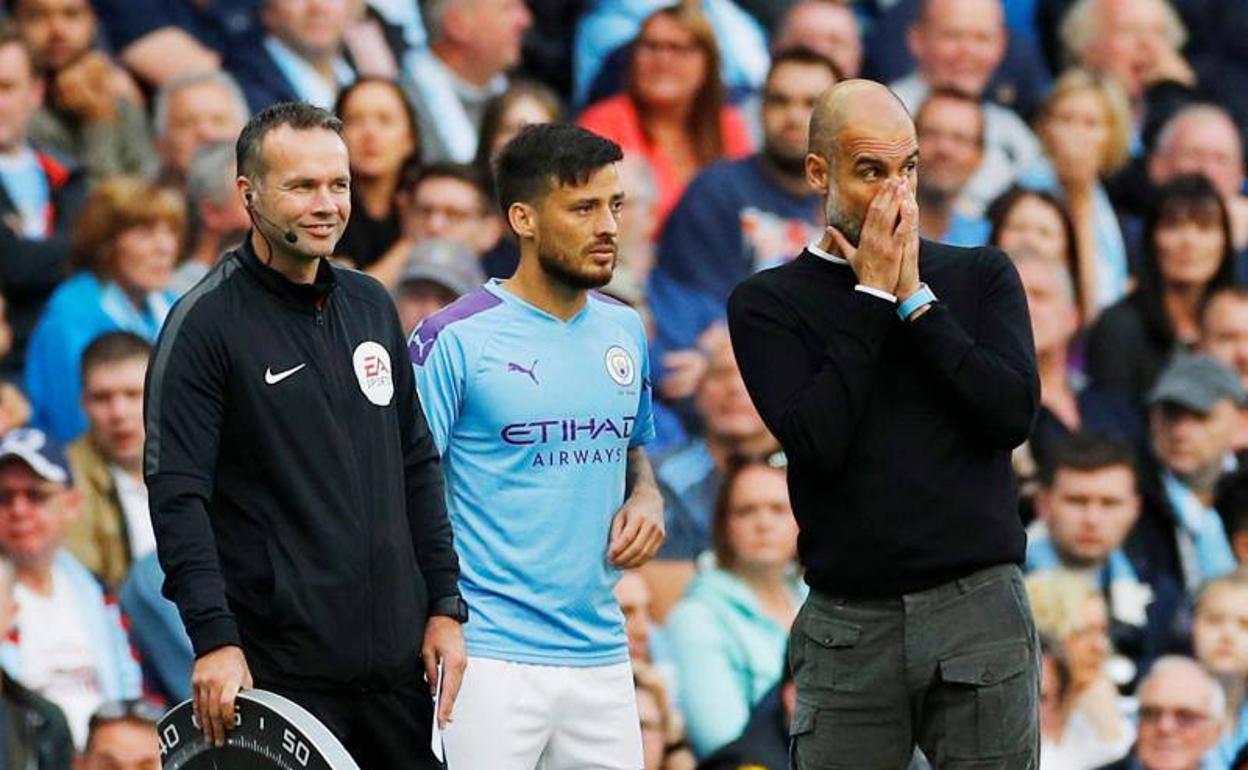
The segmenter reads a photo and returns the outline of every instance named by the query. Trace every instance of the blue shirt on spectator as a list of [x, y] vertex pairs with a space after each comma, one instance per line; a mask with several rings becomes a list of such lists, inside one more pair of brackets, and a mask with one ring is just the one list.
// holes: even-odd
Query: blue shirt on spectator
[[656, 558], [668, 560], [692, 560], [710, 546], [710, 519], [721, 481], [720, 476], [704, 439], [698, 438], [661, 459], [655, 466], [656, 480], [664, 500], [666, 538]]
[[778, 184], [763, 165], [765, 161], [758, 155], [734, 161], [723, 161], [707, 167], [692, 180], [663, 230], [648, 291], [650, 304], [656, 323], [655, 352], [692, 348], [699, 334], [712, 324], [723, 320], [728, 296], [740, 281], [757, 271], [782, 264], [796, 256], [821, 229], [821, 209], [817, 193], [795, 195]]
[[47, 178], [33, 150], [28, 147], [12, 157], [0, 157], [0, 186], [11, 201], [21, 222], [20, 236], [31, 239], [44, 239], [49, 235], [51, 194]]

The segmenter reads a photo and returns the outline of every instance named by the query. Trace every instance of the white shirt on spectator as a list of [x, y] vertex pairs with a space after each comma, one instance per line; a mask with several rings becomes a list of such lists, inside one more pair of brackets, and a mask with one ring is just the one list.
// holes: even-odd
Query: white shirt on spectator
[[125, 518], [132, 560], [138, 560], [156, 549], [156, 543], [150, 513], [147, 489], [142, 480], [134, 478], [118, 466], [110, 465], [109, 469], [114, 482], [118, 497]]
[[56, 704], [64, 713], [78, 749], [85, 747], [89, 718], [105, 699], [96, 672], [93, 651], [75, 594], [67, 577], [54, 567], [52, 573], [52, 589], [50, 595], [44, 596], [19, 583], [15, 586], [15, 598], [18, 605], [17, 627], [20, 640], [21, 670], [21, 683]]

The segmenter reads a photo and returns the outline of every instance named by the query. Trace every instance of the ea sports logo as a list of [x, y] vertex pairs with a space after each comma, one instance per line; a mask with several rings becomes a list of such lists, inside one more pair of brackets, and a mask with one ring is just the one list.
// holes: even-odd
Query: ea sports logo
[[612, 346], [606, 351], [605, 361], [607, 372], [614, 382], [623, 387], [633, 385], [635, 378], [635, 364], [629, 352], [620, 346]]
[[390, 356], [387, 350], [376, 341], [366, 341], [357, 346], [353, 354], [353, 368], [362, 392], [369, 401], [378, 406], [388, 406], [394, 397], [394, 388]]

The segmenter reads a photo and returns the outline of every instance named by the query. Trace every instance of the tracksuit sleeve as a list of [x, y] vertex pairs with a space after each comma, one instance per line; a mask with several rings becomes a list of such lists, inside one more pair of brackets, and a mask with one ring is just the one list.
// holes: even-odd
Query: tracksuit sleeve
[[812, 365], [801, 323], [779, 298], [757, 283], [748, 281], [737, 288], [729, 299], [728, 318], [732, 343], [747, 390], [764, 421], [793, 461], [834, 474], [841, 471], [858, 422], [863, 415], [886, 336], [895, 317], [895, 305], [862, 292], [849, 291], [836, 299], [844, 305], [844, 323], [824, 333], [824, 350], [818, 365]]
[[239, 629], [227, 602], [214, 533], [208, 511], [224, 415], [227, 375], [227, 358], [223, 342], [192, 314], [194, 304], [184, 302], [172, 312], [159, 338], [149, 366], [145, 394], [146, 439], [144, 465], [159, 560], [166, 576], [162, 593], [176, 604], [197, 657], [225, 645], [240, 645]]
[[982, 250], [981, 270], [985, 276], [980, 292], [979, 324], [974, 337], [960, 325], [948, 308], [938, 303], [908, 326], [915, 341], [918, 355], [937, 379], [948, 387], [986, 441], [992, 448], [1010, 450], [1022, 443], [1029, 435], [1039, 404], [1039, 382], [1026, 297], [1019, 277], [1009, 258], [997, 250]]
[[[458, 594], [459, 568], [448, 517], [439, 449], [422, 408], [412, 366], [395, 366], [397, 404], [400, 418], [409, 523], [419, 566], [426, 584], [430, 602]], [[396, 317], [394, 322], [397, 356], [394, 360], [406, 362], [408, 354]]]

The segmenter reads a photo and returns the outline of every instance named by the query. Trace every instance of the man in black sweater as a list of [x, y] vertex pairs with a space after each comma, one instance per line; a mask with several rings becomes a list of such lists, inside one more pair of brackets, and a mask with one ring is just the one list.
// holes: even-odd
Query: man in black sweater
[[760, 413], [789, 456], [791, 501], [800, 525], [799, 551], [812, 592], [794, 624], [790, 655], [799, 697], [791, 727], [795, 768], [903, 769], [917, 743], [936, 767], [1032, 768], [1037, 761], [1038, 647], [1019, 568], [1026, 545], [1010, 465], [1010, 450], [1026, 438], [1038, 406], [1039, 388], [1025, 294], [1010, 260], [997, 250], [956, 248], [918, 239], [914, 194], [918, 155], [914, 124], [897, 98], [881, 85], [862, 80], [841, 82], [822, 97], [812, 117], [806, 179], [825, 195], [826, 235], [790, 263], [745, 280], [729, 299], [729, 325], [744, 380]]

